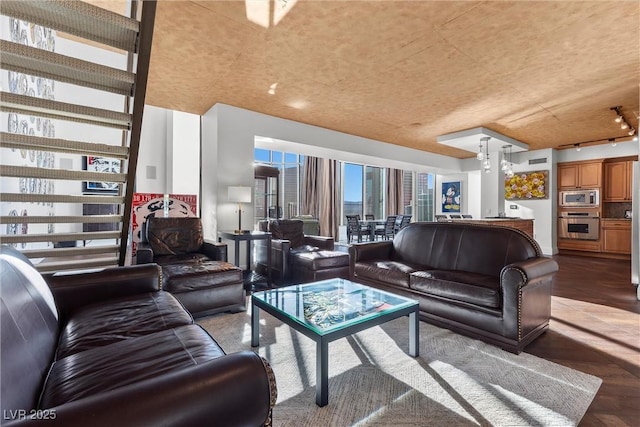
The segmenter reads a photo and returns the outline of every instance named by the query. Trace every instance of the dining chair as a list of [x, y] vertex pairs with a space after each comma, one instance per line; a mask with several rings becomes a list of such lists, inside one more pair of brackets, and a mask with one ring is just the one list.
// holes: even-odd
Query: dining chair
[[362, 237], [366, 235], [369, 240], [370, 238], [370, 231], [369, 227], [365, 226], [363, 227], [360, 222], [360, 215], [346, 215], [347, 221], [347, 237], [348, 243], [351, 243], [351, 240], [354, 235], [357, 236], [357, 242], [362, 242]]
[[399, 232], [401, 230], [408, 225], [409, 225], [410, 222], [412, 217], [411, 215], [402, 215], [402, 217], [400, 223], [398, 224], [396, 220], [396, 224], [395, 233]]
[[395, 233], [396, 221], [397, 215], [391, 215], [387, 217], [384, 227], [376, 228], [374, 232], [376, 239], [379, 235], [383, 240], [388, 240], [393, 238]]
[[375, 220], [375, 216], [372, 214], [365, 214], [365, 220]]
[[474, 217], [470, 214], [462, 214], [462, 218], [470, 219]]
[[436, 214], [435, 216], [435, 220], [439, 222], [442, 222], [447, 220], [447, 215], [441, 214]]
[[449, 214], [449, 218], [452, 219], [460, 219], [462, 218], [461, 215], [457, 214]]

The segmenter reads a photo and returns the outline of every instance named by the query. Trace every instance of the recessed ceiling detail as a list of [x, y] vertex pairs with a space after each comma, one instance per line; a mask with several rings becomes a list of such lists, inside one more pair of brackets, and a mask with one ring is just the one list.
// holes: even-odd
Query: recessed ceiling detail
[[[511, 152], [528, 151], [529, 145], [486, 128], [482, 127], [475, 128], [443, 135], [437, 137], [437, 142], [441, 144], [475, 153], [478, 149], [481, 142], [481, 138], [489, 138], [489, 152], [496, 152], [501, 151], [503, 146], [507, 145], [511, 145]], [[483, 140], [483, 147], [485, 144], [484, 140]]]

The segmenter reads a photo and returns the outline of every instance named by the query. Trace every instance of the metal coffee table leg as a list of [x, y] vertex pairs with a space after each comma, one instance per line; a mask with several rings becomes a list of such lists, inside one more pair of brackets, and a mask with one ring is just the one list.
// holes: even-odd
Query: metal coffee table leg
[[328, 341], [322, 338], [317, 341], [316, 358], [316, 404], [321, 407], [328, 405]]

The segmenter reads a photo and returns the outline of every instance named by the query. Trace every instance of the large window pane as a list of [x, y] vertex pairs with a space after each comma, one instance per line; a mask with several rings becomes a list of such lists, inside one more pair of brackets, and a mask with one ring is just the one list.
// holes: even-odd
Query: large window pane
[[434, 213], [434, 190], [435, 176], [432, 174], [422, 173], [418, 173], [416, 177], [416, 220], [421, 221], [432, 221]]
[[344, 163], [344, 196], [343, 209], [344, 215], [353, 215], [357, 214], [363, 217], [363, 166], [349, 163]]
[[413, 215], [413, 172], [409, 171], [403, 171], [403, 213], [406, 215]]
[[298, 165], [294, 163], [292, 164], [286, 164], [282, 170], [282, 175], [281, 179], [283, 183], [283, 196], [284, 218], [290, 218], [298, 215], [298, 206], [299, 202], [298, 193], [299, 193], [298, 186]]
[[366, 177], [365, 198], [366, 202], [365, 207], [365, 214], [373, 214], [375, 218], [383, 218], [384, 214], [384, 193], [385, 193], [383, 184], [384, 182], [384, 169], [382, 168], [367, 166], [366, 169]]
[[263, 149], [259, 148], [254, 148], [254, 159], [256, 162], [263, 163], [269, 163], [270, 161], [270, 150]]

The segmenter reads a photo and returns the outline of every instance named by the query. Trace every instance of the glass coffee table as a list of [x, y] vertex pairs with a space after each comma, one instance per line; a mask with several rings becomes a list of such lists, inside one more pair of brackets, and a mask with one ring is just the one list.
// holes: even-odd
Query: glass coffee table
[[316, 402], [318, 406], [325, 406], [328, 402], [328, 344], [333, 341], [402, 316], [409, 316], [409, 354], [414, 357], [419, 356], [419, 306], [417, 301], [343, 279], [331, 279], [322, 281], [299, 285], [295, 285], [253, 293], [251, 298], [252, 306], [252, 331], [251, 346], [259, 346], [259, 322], [260, 310], [263, 310], [316, 342]]

